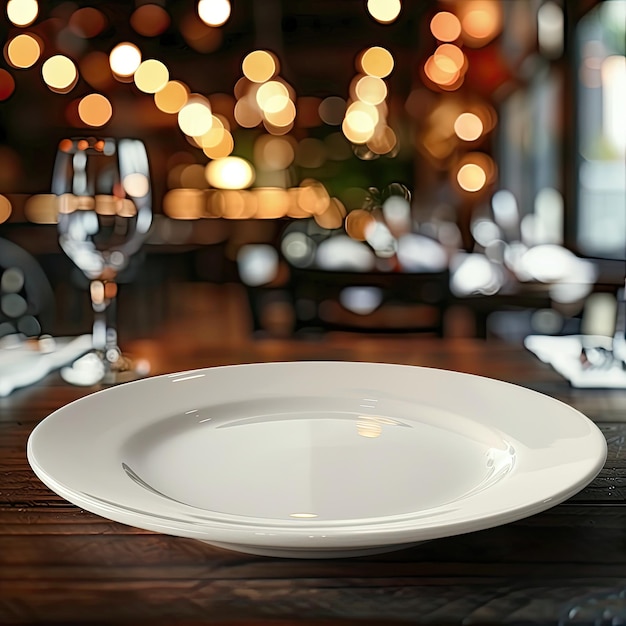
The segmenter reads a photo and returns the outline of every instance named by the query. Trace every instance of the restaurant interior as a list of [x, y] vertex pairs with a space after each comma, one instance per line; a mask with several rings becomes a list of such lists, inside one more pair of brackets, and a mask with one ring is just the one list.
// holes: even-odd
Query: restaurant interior
[[[7, 0], [0, 19], [0, 422], [0, 467], [0, 545], [1, 623], [95, 623], [111, 615], [126, 623], [199, 625], [207, 614], [233, 624], [321, 623], [326, 618], [348, 623], [529, 624], [600, 623], [573, 619], [591, 591], [620, 606], [606, 615], [626, 620], [625, 581], [606, 539], [624, 545], [607, 507], [626, 502], [626, 462], [620, 457], [626, 432], [626, 0], [47, 0]], [[25, 459], [26, 442], [36, 424], [65, 405], [128, 381], [208, 367], [274, 361], [367, 361], [452, 370], [514, 383], [562, 400], [596, 421], [609, 442], [610, 466], [573, 505], [551, 518], [486, 533], [486, 553], [453, 537], [361, 564], [331, 566], [240, 561], [217, 546], [202, 554], [194, 541], [130, 530], [73, 508], [38, 482]], [[584, 564], [579, 577], [571, 564], [573, 550]], [[369, 425], [366, 437], [378, 437], [384, 424]], [[369, 602], [372, 586], [381, 603]]]
[[[59, 246], [52, 174], [58, 143], [69, 136], [140, 138], [148, 151], [152, 220], [140, 249], [118, 274], [120, 320], [138, 330], [168, 311], [169, 288], [185, 282], [229, 287], [215, 293], [236, 294], [242, 325], [253, 337], [315, 335], [331, 332], [434, 332], [442, 336], [494, 337], [520, 342], [530, 334], [613, 334], [619, 288], [623, 286], [626, 240], [624, 176], [624, 3], [617, 0], [558, 3], [517, 1], [369, 2], [262, 2], [148, 3], [102, 2], [84, 6], [67, 2], [38, 3], [11, 1], [3, 22], [4, 60], [1, 78], [0, 228], [3, 240], [19, 246], [43, 271], [42, 284], [4, 277], [1, 334], [68, 335], [90, 331], [89, 280]], [[3, 254], [3, 270], [12, 269], [11, 252]]]

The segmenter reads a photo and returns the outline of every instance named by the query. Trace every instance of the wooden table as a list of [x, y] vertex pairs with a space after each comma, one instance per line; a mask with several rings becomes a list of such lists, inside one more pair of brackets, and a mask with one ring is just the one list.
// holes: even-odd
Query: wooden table
[[250, 339], [213, 329], [207, 322], [195, 327], [183, 315], [202, 319], [207, 310], [221, 310], [222, 321], [230, 319], [220, 304], [208, 302], [199, 308], [181, 299], [176, 324], [163, 327], [155, 336], [127, 342], [134, 352], [151, 360], [154, 373], [230, 363], [303, 359], [343, 359], [423, 365], [475, 373], [520, 384], [559, 398], [579, 409], [598, 423], [609, 441], [609, 460], [598, 478], [580, 494], [546, 512], [501, 527], [425, 543], [406, 550], [368, 557], [317, 561], [256, 557], [223, 550], [189, 539], [166, 536], [111, 522], [72, 506], [46, 488], [31, 472], [25, 456], [26, 441], [34, 426], [55, 409], [96, 389], [69, 387], [55, 374], [0, 401], [0, 624], [149, 624], [153, 625], [244, 624], [442, 624], [556, 624], [585, 594], [626, 590], [626, 391], [574, 391], [554, 372], [520, 347], [480, 340], [396, 337], [340, 336], [316, 340]]

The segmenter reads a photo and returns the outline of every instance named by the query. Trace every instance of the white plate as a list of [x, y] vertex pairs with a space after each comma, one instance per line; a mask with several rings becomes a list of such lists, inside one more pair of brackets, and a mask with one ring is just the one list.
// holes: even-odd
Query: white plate
[[322, 558], [384, 552], [424, 541], [496, 526], [540, 512], [572, 496], [595, 477], [606, 459], [606, 441], [597, 427], [578, 411], [556, 400], [521, 387], [481, 377], [436, 369], [384, 364], [341, 362], [292, 362], [217, 367], [150, 378], [100, 391], [61, 408], [37, 426], [28, 441], [28, 459], [34, 471], [48, 487], [78, 506], [112, 520], [158, 532], [197, 539], [242, 552], [276, 556]]

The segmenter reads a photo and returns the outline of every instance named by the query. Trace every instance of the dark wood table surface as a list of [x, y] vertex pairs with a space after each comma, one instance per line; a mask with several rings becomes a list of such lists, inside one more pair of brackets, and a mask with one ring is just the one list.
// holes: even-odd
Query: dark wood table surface
[[[32, 473], [25, 455], [27, 439], [34, 426], [54, 410], [97, 389], [70, 387], [54, 372], [38, 383], [0, 400], [0, 624], [137, 624], [193, 626], [201, 624], [386, 624], [399, 623], [452, 625], [577, 623], [574, 609], [590, 594], [614, 596], [626, 588], [626, 391], [573, 390], [561, 377], [519, 346], [489, 340], [354, 336], [301, 340], [273, 338], [253, 339], [197, 321], [221, 306], [213, 301], [198, 308], [181, 300], [175, 323], [164, 326], [151, 336], [127, 340], [132, 352], [150, 359], [153, 374], [231, 363], [308, 359], [357, 360], [421, 365], [474, 373], [523, 385], [567, 402], [598, 423], [609, 443], [609, 459], [597, 479], [579, 494], [552, 509], [517, 522], [487, 530], [428, 542], [400, 551], [354, 559], [306, 560], [257, 557], [224, 550], [190, 539], [162, 535], [111, 522], [73, 506], [46, 488]], [[223, 324], [229, 323], [229, 311], [220, 309]]]

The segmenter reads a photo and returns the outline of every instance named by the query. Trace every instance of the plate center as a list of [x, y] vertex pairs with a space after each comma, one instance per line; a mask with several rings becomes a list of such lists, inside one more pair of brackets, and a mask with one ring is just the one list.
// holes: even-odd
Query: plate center
[[409, 419], [321, 409], [258, 412], [254, 415], [223, 415], [206, 409], [171, 418], [148, 430], [138, 433], [124, 451], [123, 463], [128, 475], [143, 486], [167, 498], [208, 511], [238, 516], [280, 520], [297, 519], [328, 521], [346, 521], [417, 513], [455, 502], [498, 481], [513, 466], [514, 454], [502, 439], [491, 437], [486, 442], [481, 433], [473, 435], [470, 428], [452, 429], [431, 419]]

